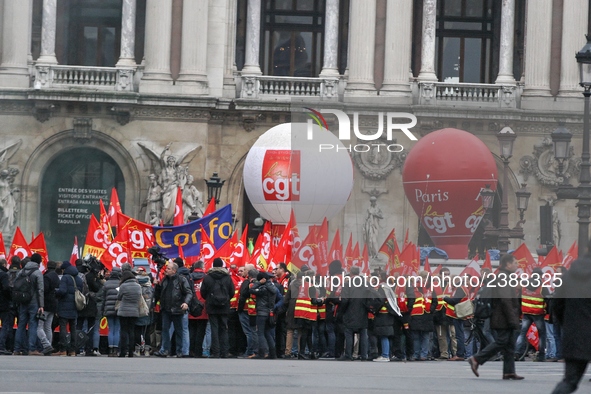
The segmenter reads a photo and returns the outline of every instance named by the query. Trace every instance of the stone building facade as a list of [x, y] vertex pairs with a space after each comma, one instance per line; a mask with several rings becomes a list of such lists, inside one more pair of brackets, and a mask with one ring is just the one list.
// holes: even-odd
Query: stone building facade
[[[575, 185], [582, 130], [583, 101], [574, 54], [583, 46], [589, 23], [588, 0], [117, 0], [0, 0], [1, 22], [0, 104], [2, 168], [12, 169], [9, 188], [14, 201], [13, 226], [3, 237], [8, 243], [17, 224], [25, 235], [44, 231], [52, 247], [63, 254], [71, 250], [71, 235], [85, 236], [83, 228], [91, 211], [97, 214], [96, 199], [117, 187], [125, 213], [143, 220], [151, 175], [158, 169], [140, 144], [159, 154], [169, 142], [171, 155], [179, 156], [200, 147], [187, 166], [197, 188], [207, 194], [204, 180], [216, 172], [226, 181], [220, 203], [232, 203], [241, 227], [258, 216], [245, 198], [241, 173], [246, 153], [260, 135], [273, 126], [291, 120], [293, 106], [335, 108], [360, 113], [361, 128], [376, 128], [378, 112], [409, 112], [419, 119], [413, 131], [421, 136], [446, 126], [465, 130], [479, 137], [491, 150], [503, 174], [496, 133], [508, 125], [517, 135], [510, 171], [508, 192], [511, 227], [519, 220], [514, 192], [525, 182], [532, 194], [525, 216], [525, 241], [532, 250], [542, 241], [555, 243], [565, 250], [577, 237], [575, 202], [556, 199], [554, 189], [559, 181], [549, 138], [560, 122], [573, 133], [574, 156], [565, 169]], [[401, 175], [405, 154], [387, 154], [372, 158], [352, 153], [355, 166], [355, 186], [347, 206], [329, 225], [352, 233], [355, 240], [363, 241], [363, 225], [372, 195], [383, 213], [378, 234], [379, 245], [394, 227], [400, 242], [407, 228], [415, 242], [428, 243], [404, 194]]]

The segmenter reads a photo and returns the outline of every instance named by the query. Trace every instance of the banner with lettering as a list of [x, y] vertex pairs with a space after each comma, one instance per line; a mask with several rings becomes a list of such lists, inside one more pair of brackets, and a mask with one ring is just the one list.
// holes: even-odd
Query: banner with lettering
[[202, 226], [216, 247], [219, 248], [232, 236], [232, 211], [231, 204], [228, 205], [205, 217], [180, 226], [164, 227], [154, 226], [153, 231], [155, 244], [161, 248], [161, 252], [169, 258], [179, 257], [178, 245], [182, 246], [185, 257], [194, 256], [199, 256], [200, 252], [201, 234], [201, 226]]

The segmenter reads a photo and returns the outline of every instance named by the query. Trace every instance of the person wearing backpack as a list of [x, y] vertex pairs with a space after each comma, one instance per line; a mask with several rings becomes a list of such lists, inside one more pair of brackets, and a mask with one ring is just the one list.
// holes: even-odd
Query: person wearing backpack
[[10, 300], [11, 294], [11, 289], [9, 284], [9, 280], [7, 262], [5, 259], [0, 259], [0, 320], [2, 323], [2, 327], [0, 331], [0, 355], [11, 355], [12, 353], [7, 350], [6, 345], [9, 333], [12, 329], [12, 324], [14, 320], [14, 317], [11, 310]]
[[[18, 303], [19, 311], [18, 326], [16, 334], [14, 355], [28, 355], [30, 350], [36, 355], [41, 355], [41, 353], [36, 351], [38, 318], [36, 316], [44, 312], [44, 286], [42, 274], [38, 267], [42, 261], [41, 255], [34, 253], [24, 267], [15, 278], [12, 294], [13, 302]], [[27, 324], [28, 326], [28, 341], [26, 332]]]
[[50, 356], [54, 350], [52, 346], [53, 332], [53, 321], [55, 314], [57, 311], [58, 302], [56, 296], [56, 289], [59, 288], [60, 280], [55, 270], [57, 263], [54, 261], [48, 261], [46, 271], [43, 275], [44, 285], [44, 316], [45, 320], [38, 323], [37, 335], [43, 347], [43, 355]]
[[[83, 281], [78, 275], [78, 270], [67, 261], [63, 261], [61, 267], [63, 273], [59, 287], [56, 292], [59, 301], [57, 312], [59, 317], [60, 337], [60, 351], [57, 355], [64, 356], [76, 356], [75, 340], [76, 336], [76, 321], [78, 316], [78, 312], [75, 301], [75, 289], [83, 289]], [[69, 325], [70, 339], [68, 341], [68, 327]]]
[[210, 269], [202, 282], [201, 293], [206, 302], [206, 310], [208, 314], [211, 328], [211, 335], [212, 339], [211, 350], [211, 357], [216, 358], [227, 358], [229, 349], [228, 326], [228, 316], [230, 312], [230, 300], [234, 293], [234, 285], [227, 269], [223, 268], [223, 262], [219, 257], [213, 260], [213, 268]]

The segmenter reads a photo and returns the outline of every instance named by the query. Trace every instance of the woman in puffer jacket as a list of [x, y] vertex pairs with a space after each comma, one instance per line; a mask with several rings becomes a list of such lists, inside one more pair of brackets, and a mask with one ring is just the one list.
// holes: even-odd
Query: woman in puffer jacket
[[138, 270], [138, 276], [136, 277], [141, 287], [142, 295], [150, 311], [149, 315], [140, 317], [136, 320], [135, 327], [135, 344], [140, 346], [138, 354], [142, 356], [146, 354], [145, 349], [146, 346], [151, 346], [150, 338], [151, 326], [153, 322], [152, 305], [154, 290], [151, 283], [150, 278], [144, 269], [143, 271]]
[[134, 349], [134, 341], [135, 323], [139, 316], [139, 303], [142, 296], [142, 291], [140, 286], [134, 275], [131, 271], [124, 271], [121, 277], [118, 296], [117, 300], [121, 302], [116, 315], [120, 318], [120, 341], [119, 345], [120, 349], [119, 357], [125, 357], [126, 353], [129, 357], [133, 357]]
[[115, 309], [118, 297], [118, 291], [120, 283], [121, 273], [120, 269], [114, 268], [110, 276], [103, 287], [103, 303], [102, 316], [107, 317], [108, 329], [109, 329], [108, 336], [109, 357], [114, 357], [117, 355], [120, 338], [120, 322]]

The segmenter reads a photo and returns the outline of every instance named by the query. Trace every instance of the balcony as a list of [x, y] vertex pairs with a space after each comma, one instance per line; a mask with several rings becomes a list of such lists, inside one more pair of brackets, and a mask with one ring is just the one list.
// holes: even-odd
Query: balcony
[[134, 81], [134, 76], [136, 72], [136, 68], [127, 67], [126, 68], [77, 66], [38, 64], [35, 67], [35, 77], [33, 85], [35, 89], [42, 90], [54, 89], [111, 92], [121, 91], [126, 92], [132, 92], [137, 91], [137, 87]]
[[314, 97], [322, 99], [337, 99], [338, 95], [340, 82], [338, 78], [314, 78], [292, 77], [273, 76], [251, 75], [245, 75], [241, 77], [240, 98], [247, 99], [288, 99], [291, 97], [309, 98]]
[[452, 107], [498, 108], [518, 108], [521, 94], [521, 86], [515, 85], [480, 84], [466, 83], [429, 82], [419, 82], [419, 91], [418, 104], [425, 105]]

